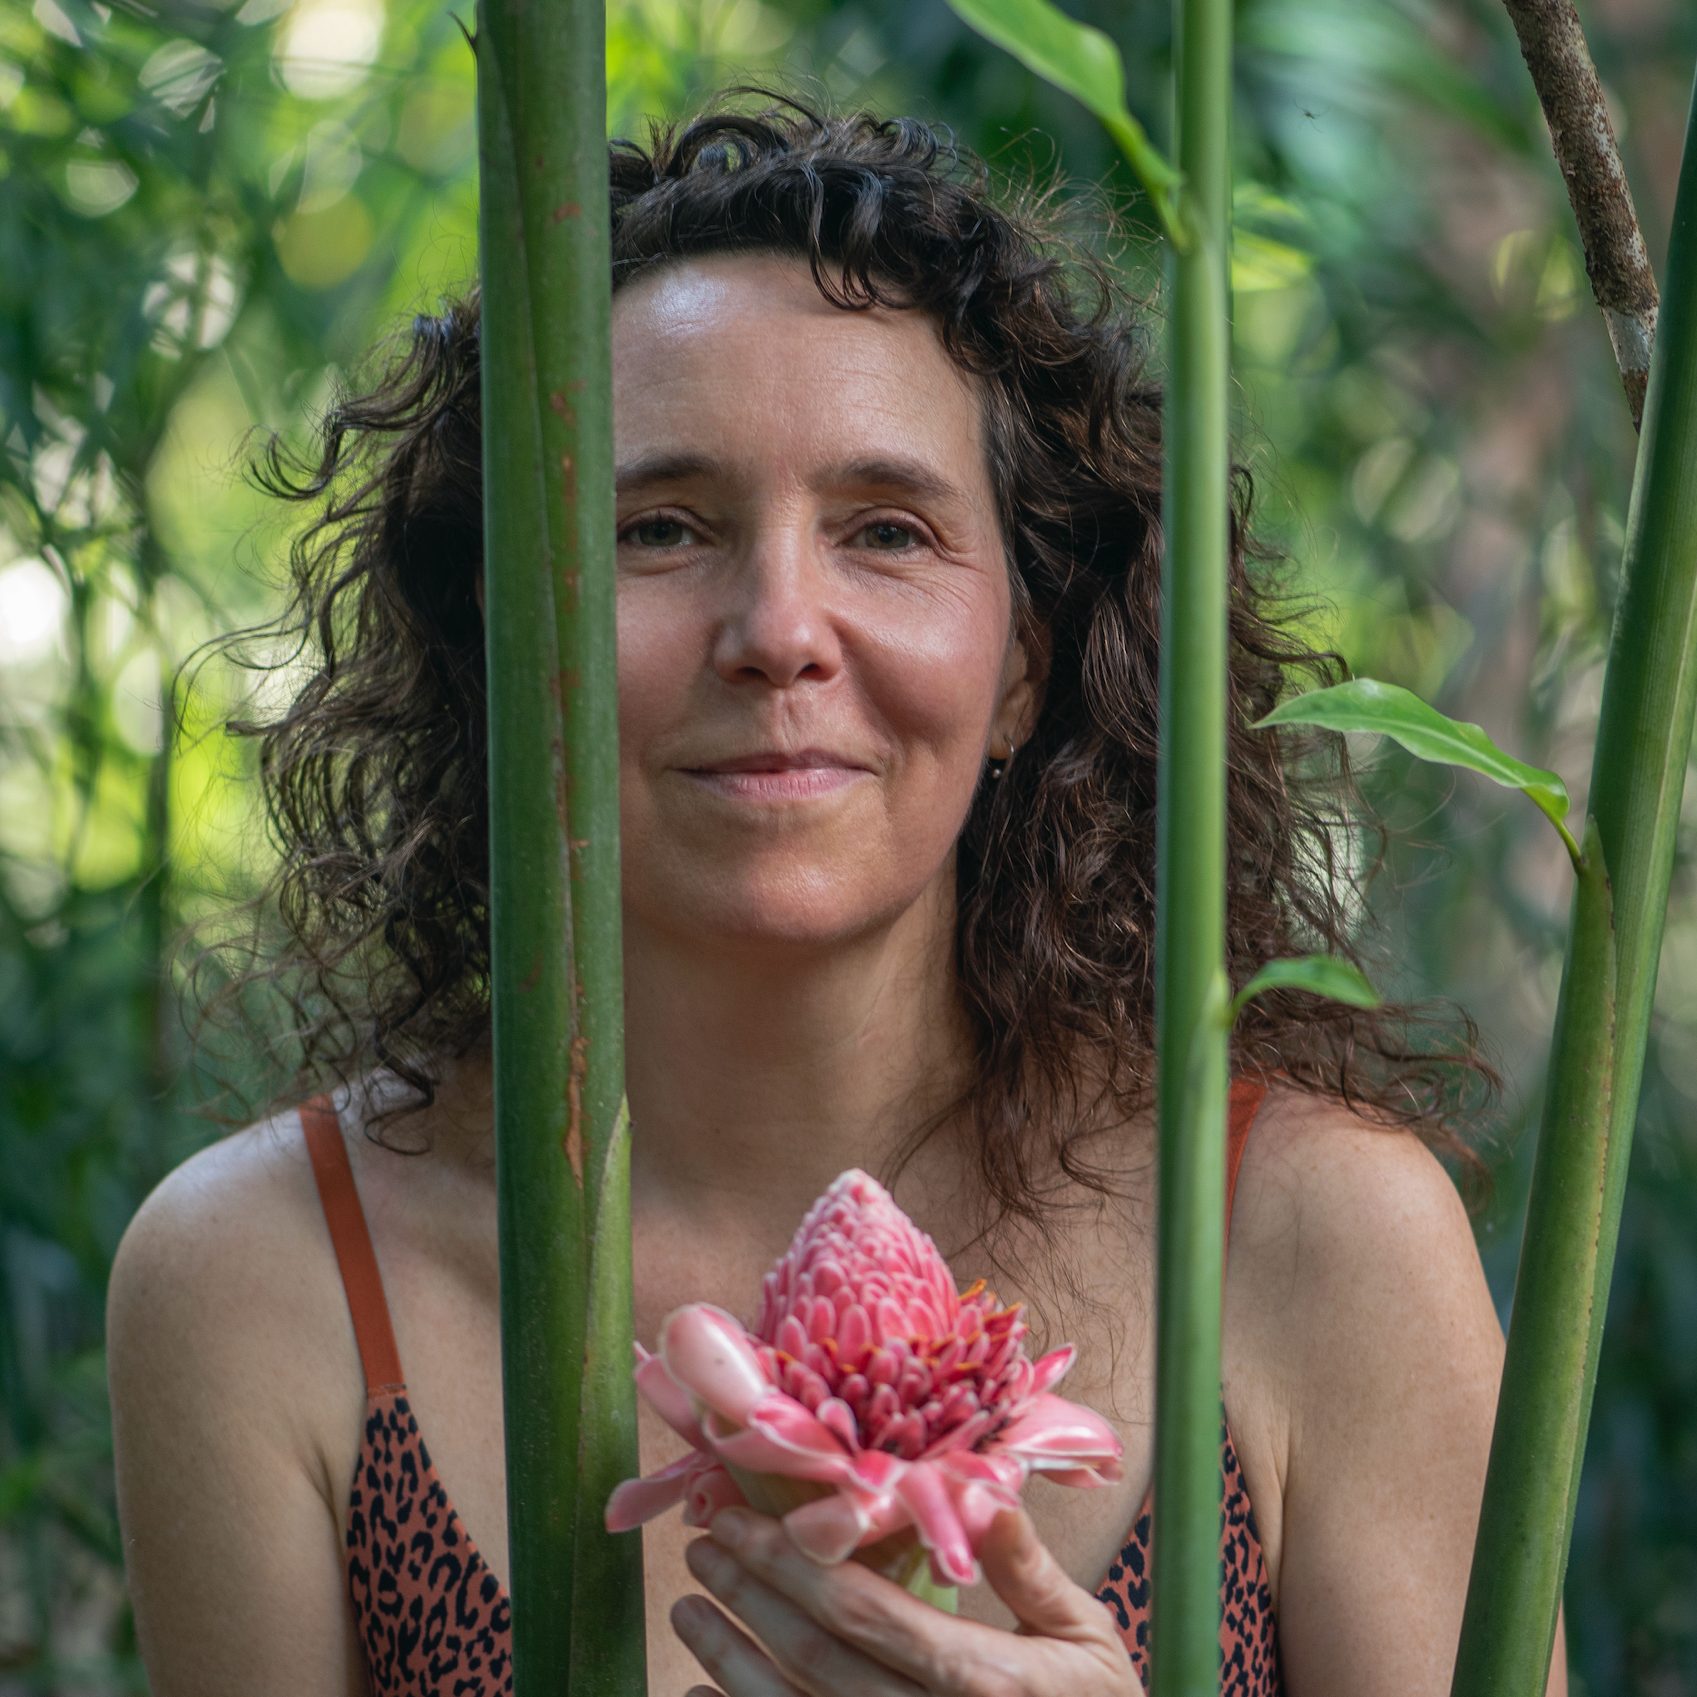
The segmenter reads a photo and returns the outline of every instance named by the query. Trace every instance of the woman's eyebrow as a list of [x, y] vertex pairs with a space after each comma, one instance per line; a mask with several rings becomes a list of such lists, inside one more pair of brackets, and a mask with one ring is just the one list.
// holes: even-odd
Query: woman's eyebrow
[[656, 452], [619, 464], [615, 470], [615, 491], [623, 494], [658, 484], [682, 482], [694, 479], [715, 477], [723, 469], [709, 456], [696, 452]]
[[[840, 462], [823, 468], [813, 481], [816, 488], [872, 486], [902, 490], [921, 499], [939, 503], [964, 504], [966, 495], [957, 485], [920, 460], [902, 456], [877, 455]], [[617, 466], [615, 474], [616, 493], [625, 495], [660, 484], [706, 479], [722, 486], [732, 480], [729, 468], [709, 455], [691, 451], [662, 451], [638, 456]]]
[[903, 490], [923, 500], [947, 504], [965, 503], [966, 497], [963, 491], [933, 468], [919, 460], [900, 456], [872, 456], [841, 463], [826, 469], [823, 475], [826, 484], [885, 487]]

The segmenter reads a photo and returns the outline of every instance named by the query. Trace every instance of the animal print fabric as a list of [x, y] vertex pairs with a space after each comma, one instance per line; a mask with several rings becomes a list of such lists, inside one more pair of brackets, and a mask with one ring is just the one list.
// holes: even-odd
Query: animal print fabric
[[504, 1590], [461, 1523], [432, 1464], [402, 1385], [375, 1392], [368, 1399], [364, 1434], [350, 1497], [347, 1537], [348, 1582], [374, 1697], [495, 1697], [512, 1692], [510, 1603]]
[[[1284, 1697], [1278, 1662], [1276, 1625], [1269, 1581], [1253, 1512], [1229, 1430], [1222, 1417], [1221, 1436], [1222, 1503], [1220, 1545], [1222, 1576], [1221, 1668], [1219, 1690], [1222, 1697]], [[1110, 1610], [1141, 1680], [1147, 1688], [1149, 1676], [1149, 1624], [1152, 1560], [1152, 1504], [1146, 1500], [1128, 1540], [1095, 1594]]]

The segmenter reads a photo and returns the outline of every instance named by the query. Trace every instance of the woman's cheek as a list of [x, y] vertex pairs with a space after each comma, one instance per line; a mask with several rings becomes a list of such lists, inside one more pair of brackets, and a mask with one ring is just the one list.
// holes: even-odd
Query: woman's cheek
[[637, 756], [665, 719], [671, 694], [688, 692], [697, 682], [689, 665], [690, 632], [676, 613], [668, 617], [652, 585], [633, 580], [619, 583], [617, 606], [617, 657], [619, 724], [622, 750]]
[[938, 801], [947, 793], [963, 815], [981, 775], [982, 747], [997, 705], [1004, 649], [1003, 622], [994, 618], [995, 606], [960, 607], [958, 618], [908, 622], [889, 631], [878, 649], [876, 670], [883, 687], [874, 682], [868, 693], [907, 747], [925, 750], [933, 766], [932, 781], [940, 786]]

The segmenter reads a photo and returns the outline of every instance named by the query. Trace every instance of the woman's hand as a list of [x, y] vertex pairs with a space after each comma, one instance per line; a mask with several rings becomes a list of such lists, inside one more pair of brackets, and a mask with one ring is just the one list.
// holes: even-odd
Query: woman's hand
[[[746, 1633], [703, 1597], [681, 1597], [670, 1612], [674, 1628], [726, 1697], [1114, 1697], [1142, 1697], [1142, 1689], [1107, 1608], [1073, 1582], [1039, 1539], [1025, 1510], [1001, 1514], [977, 1554], [986, 1580], [1021, 1624], [1011, 1632], [944, 1613], [855, 1561], [823, 1567], [794, 1547], [778, 1520], [744, 1509], [728, 1507], [686, 1551], [687, 1564], [700, 1583], [749, 1629]], [[696, 1687], [688, 1697], [714, 1697], [711, 1687]]]

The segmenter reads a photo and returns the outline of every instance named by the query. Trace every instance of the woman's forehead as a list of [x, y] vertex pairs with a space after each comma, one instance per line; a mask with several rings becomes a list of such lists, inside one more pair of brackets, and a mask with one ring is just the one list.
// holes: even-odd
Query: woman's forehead
[[716, 436], [755, 430], [767, 441], [785, 441], [798, 451], [810, 442], [833, 456], [866, 457], [898, 440], [946, 458], [982, 455], [981, 408], [976, 383], [951, 360], [929, 318], [918, 312], [878, 308], [848, 311], [824, 299], [803, 260], [764, 254], [714, 256], [672, 263], [624, 287], [614, 296], [612, 341], [616, 431], [622, 452], [654, 452], [660, 439], [711, 426]]

